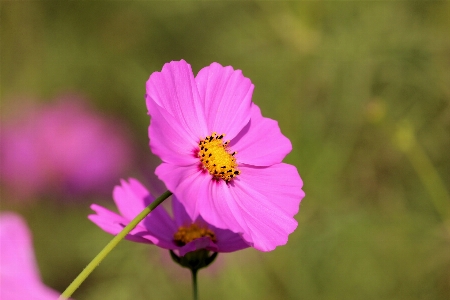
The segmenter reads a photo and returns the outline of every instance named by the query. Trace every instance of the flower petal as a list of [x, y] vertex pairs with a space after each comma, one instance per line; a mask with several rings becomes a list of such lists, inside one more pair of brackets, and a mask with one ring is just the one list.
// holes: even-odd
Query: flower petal
[[[293, 217], [298, 211], [300, 202], [305, 193], [301, 190], [302, 182], [295, 167], [287, 164], [277, 164], [270, 167], [254, 167], [245, 165], [241, 165], [241, 174], [227, 186], [219, 186], [214, 197], [210, 201], [214, 204], [201, 210], [200, 213], [205, 220], [215, 226], [242, 233], [245, 240], [256, 248], [262, 251], [272, 251], [276, 246], [286, 244], [289, 234], [295, 230], [297, 223]], [[223, 223], [216, 221], [220, 219]]]
[[[155, 199], [140, 182], [131, 178], [128, 183], [122, 180], [122, 185], [115, 187], [113, 194], [114, 199], [119, 210], [122, 216], [113, 213], [95, 204], [91, 206], [93, 210], [97, 212], [98, 216], [94, 215], [88, 216], [91, 220], [104, 230], [112, 234], [117, 234], [147, 206]], [[162, 206], [158, 206], [146, 217], [139, 223], [137, 227], [130, 232], [130, 239], [143, 242], [140, 237], [144, 238], [161, 247], [171, 249], [175, 247], [173, 240], [173, 236], [177, 228], [174, 222]]]
[[213, 180], [210, 174], [206, 171], [196, 166], [184, 167], [166, 163], [163, 163], [157, 167], [155, 172], [159, 179], [165, 182], [168, 189], [173, 192], [176, 197], [183, 205], [186, 212], [189, 216], [191, 220], [196, 220], [201, 213], [205, 221], [220, 228], [226, 228], [234, 231], [241, 230], [244, 225], [240, 226], [237, 225], [233, 227], [232, 225], [237, 223], [234, 214], [239, 212], [233, 201], [228, 201], [231, 197], [228, 185], [223, 181], [219, 181]]
[[40, 299], [44, 300], [57, 299], [58, 293], [44, 285], [41, 281], [32, 246], [31, 235], [24, 220], [14, 213], [2, 213], [0, 217], [0, 290], [0, 299]]
[[154, 210], [143, 220], [143, 224], [146, 228], [147, 233], [152, 236], [158, 239], [158, 242], [155, 244], [163, 248], [170, 249], [174, 249], [178, 247], [175, 244], [173, 239], [174, 235], [177, 230], [176, 224], [163, 207], [164, 206], [159, 206]]
[[267, 200], [273, 205], [277, 207], [287, 215], [292, 217], [298, 213], [301, 200], [304, 198], [305, 194], [302, 189], [303, 185], [303, 182], [295, 166], [289, 164], [281, 163], [266, 168], [249, 166], [242, 165], [241, 175], [243, 174], [242, 182], [246, 184], [251, 184], [259, 193], [266, 195]]
[[[219, 252], [232, 252], [244, 249], [250, 247], [250, 245], [244, 241], [241, 234], [235, 233], [229, 230], [220, 229], [218, 228], [214, 228], [213, 230], [216, 235], [217, 240], [216, 244], [219, 250]], [[209, 226], [212, 227], [214, 226]]]
[[288, 235], [294, 231], [297, 226], [297, 222], [293, 217], [298, 211], [300, 202], [305, 193], [301, 190], [302, 182], [295, 167], [287, 164], [277, 164], [267, 168], [242, 167], [240, 176], [241, 180], [236, 182], [236, 189], [232, 190], [250, 231], [243, 234], [244, 239], [253, 244], [255, 248], [264, 251], [270, 251], [279, 245], [284, 245], [288, 239]]
[[193, 221], [187, 213], [185, 208], [174, 194], [172, 197], [172, 205], [174, 220], [177, 226], [177, 227], [189, 225], [193, 223]]
[[230, 191], [235, 188], [233, 182], [228, 184], [223, 181], [214, 181], [210, 183], [208, 198], [206, 199], [199, 199], [198, 207], [201, 207], [200, 214], [207, 222], [219, 228], [227, 229], [236, 232], [240, 232], [249, 231], [245, 223], [239, 222], [242, 218], [240, 210], [235, 201], [233, 201], [233, 196]]
[[249, 79], [243, 76], [241, 70], [234, 70], [231, 66], [224, 67], [217, 63], [212, 63], [211, 65], [200, 70], [195, 79], [197, 83], [199, 93], [203, 102], [208, 128], [209, 130], [208, 135], [214, 132], [226, 135], [226, 139], [231, 139], [235, 137], [244, 126], [248, 123], [250, 114], [251, 100], [254, 86]]
[[194, 240], [183, 246], [179, 249], [179, 255], [183, 257], [186, 253], [202, 249], [206, 249], [214, 252], [218, 252], [218, 248], [216, 244], [208, 237], [203, 237]]
[[173, 61], [164, 65], [161, 72], [154, 72], [150, 77], [146, 84], [146, 99], [149, 112], [153, 115], [154, 111], [153, 107], [148, 103], [152, 101], [162, 108], [175, 118], [183, 127], [187, 128], [190, 135], [191, 140], [207, 135], [205, 116], [192, 70], [190, 65], [183, 60], [179, 61]]
[[228, 184], [223, 181], [210, 181], [208, 188], [207, 198], [203, 197], [197, 199], [197, 206], [200, 216], [208, 223], [217, 228], [228, 230], [237, 233], [249, 232], [251, 229], [246, 225], [245, 218], [242, 213], [240, 208], [234, 199], [235, 195], [231, 191], [236, 188], [234, 182], [241, 179], [235, 179], [234, 181]]
[[198, 159], [193, 152], [194, 149], [198, 149], [198, 143], [200, 139], [200, 136], [193, 137], [182, 124], [174, 117], [165, 111], [152, 101], [147, 101], [147, 107], [155, 107], [152, 113], [152, 116], [149, 128], [150, 147], [153, 153], [159, 156], [163, 161], [181, 165], [189, 165], [199, 160]]
[[202, 169], [197, 165], [185, 167], [166, 163], [163, 163], [157, 167], [155, 172], [159, 179], [163, 181], [169, 189], [185, 207], [186, 211], [192, 220], [195, 220], [199, 214], [198, 209], [198, 199], [202, 199], [207, 197], [208, 188], [208, 184], [211, 179], [211, 177], [208, 172]]
[[20, 216], [11, 213], [2, 213], [0, 221], [1, 257], [2, 274], [14, 275], [19, 269], [26, 282], [31, 281], [39, 282], [39, 275], [33, 252], [31, 240], [31, 235], [25, 223]]
[[[128, 220], [127, 224], [143, 211], [142, 210], [155, 200], [155, 199], [138, 180], [130, 178], [130, 185], [123, 181], [122, 182], [122, 187], [116, 187], [114, 195], [114, 199], [121, 214], [127, 218]], [[142, 221], [139, 225], [144, 227], [145, 234], [141, 235], [149, 239], [160, 247], [172, 249], [174, 244], [173, 241], [173, 236], [177, 228], [175, 223], [163, 207], [164, 206], [158, 206], [146, 217]], [[130, 208], [139, 208], [132, 211], [130, 210], [126, 210], [126, 204]], [[143, 203], [142, 207], [139, 203]], [[121, 201], [116, 201], [120, 198]]]
[[[117, 235], [130, 221], [130, 220], [119, 215], [107, 209], [95, 204], [91, 204], [91, 209], [97, 213], [88, 216], [88, 220], [89, 219], [104, 231], [113, 235]], [[158, 241], [155, 239], [148, 239], [143, 237], [146, 230], [144, 226], [140, 222], [125, 238], [128, 240], [143, 243], [155, 243]]]
[[[136, 242], [153, 244], [166, 249], [176, 249], [177, 247], [173, 241], [174, 227], [174, 222], [167, 223], [167, 219], [161, 217], [161, 212], [165, 213], [165, 217], [170, 218], [162, 207], [158, 207], [148, 216], [140, 223], [128, 234], [126, 235], [125, 239]], [[88, 218], [103, 230], [108, 233], [116, 235], [123, 230], [123, 229], [130, 221], [100, 206], [93, 204], [91, 207], [98, 215], [89, 215]], [[148, 230], [149, 224], [153, 228], [152, 232]], [[154, 225], [156, 224], [160, 227]]]
[[251, 110], [251, 116], [250, 121], [235, 138], [230, 141], [230, 149], [237, 151], [236, 158], [238, 162], [258, 166], [269, 166], [277, 163], [281, 163], [285, 156], [292, 150], [292, 146], [290, 140], [284, 136], [281, 132], [277, 121], [263, 117], [259, 108], [257, 105], [253, 104]]
[[135, 179], [130, 178], [128, 184], [125, 180], [121, 180], [121, 185], [114, 188], [113, 193], [113, 198], [120, 213], [124, 217], [130, 221], [135, 217], [149, 204], [154, 200], [154, 198], [140, 182]]

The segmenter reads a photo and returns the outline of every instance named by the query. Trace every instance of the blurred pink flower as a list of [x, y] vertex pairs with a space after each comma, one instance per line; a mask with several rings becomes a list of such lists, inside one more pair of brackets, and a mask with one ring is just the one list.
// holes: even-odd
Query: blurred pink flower
[[298, 212], [300, 202], [304, 196], [301, 179], [295, 166], [282, 163], [283, 158], [292, 150], [291, 142], [281, 133], [276, 121], [263, 117], [259, 108], [252, 101], [253, 85], [249, 79], [243, 76], [241, 71], [215, 63], [200, 70], [195, 78], [190, 65], [183, 60], [165, 64], [161, 72], [153, 72], [146, 84], [146, 103], [151, 119], [149, 130], [150, 144], [152, 152], [160, 157], [163, 162], [156, 168], [156, 174], [183, 204], [191, 218], [195, 219], [200, 215], [209, 223], [219, 228], [227, 229], [241, 234], [245, 240], [257, 249], [264, 251], [269, 251], [287, 242], [289, 234], [295, 230], [297, 223], [293, 216]]
[[30, 233], [24, 220], [19, 216], [13, 213], [0, 213], [0, 220], [0, 299], [5, 300], [56, 300], [60, 296], [57, 292], [44, 285], [41, 280], [33, 251], [31, 237]]
[[12, 192], [20, 198], [25, 198], [50, 193], [70, 193], [75, 194], [98, 193], [105, 193], [110, 191], [116, 180], [122, 176], [125, 169], [131, 164], [133, 156], [130, 140], [116, 122], [94, 113], [80, 97], [73, 95], [68, 95], [58, 98], [54, 103], [39, 106], [23, 112], [20, 118], [4, 122], [0, 136], [1, 142], [0, 171], [2, 183]]
[[[231, 252], [243, 249], [249, 247], [239, 235], [228, 230], [219, 229], [207, 223], [200, 217], [194, 220], [189, 217], [181, 203], [180, 204], [176, 197], [172, 196], [172, 200], [173, 218], [169, 216], [166, 210], [160, 205], [153, 211], [130, 232], [126, 237], [126, 239], [137, 242], [153, 244], [165, 249], [174, 250], [178, 250], [178, 255], [183, 256], [189, 252], [204, 249], [214, 252]], [[89, 219], [103, 230], [111, 234], [116, 235], [147, 206], [155, 199], [140, 182], [134, 179], [130, 179], [128, 183], [122, 180], [120, 186], [116, 186], [113, 192], [113, 197], [120, 214], [114, 212], [95, 204], [90, 206], [97, 213], [88, 216]]]

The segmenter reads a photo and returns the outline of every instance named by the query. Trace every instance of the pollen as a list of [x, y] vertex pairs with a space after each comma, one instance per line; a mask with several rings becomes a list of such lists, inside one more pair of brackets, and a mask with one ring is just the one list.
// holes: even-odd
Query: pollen
[[218, 135], [214, 131], [213, 134], [199, 141], [199, 150], [198, 155], [202, 164], [203, 168], [207, 170], [216, 179], [224, 179], [227, 183], [241, 173], [237, 169], [237, 165], [235, 156], [237, 152], [231, 152], [228, 148], [229, 141], [223, 142], [224, 134]]
[[205, 227], [199, 226], [198, 224], [194, 223], [189, 226], [180, 226], [178, 230], [174, 235], [174, 241], [177, 246], [183, 246], [196, 239], [203, 237], [209, 237], [213, 242], [217, 242], [217, 241], [216, 237], [213, 231]]

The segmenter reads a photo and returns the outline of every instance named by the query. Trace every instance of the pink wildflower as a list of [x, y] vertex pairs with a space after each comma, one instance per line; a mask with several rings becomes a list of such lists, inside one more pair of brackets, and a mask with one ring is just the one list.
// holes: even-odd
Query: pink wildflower
[[81, 97], [73, 95], [67, 95], [57, 99], [54, 103], [42, 105], [23, 111], [17, 118], [4, 121], [2, 125], [0, 154], [1, 172], [1, 181], [16, 198], [24, 199], [50, 193], [89, 194], [110, 191], [118, 177], [132, 162], [132, 153], [131, 142], [115, 121], [106, 118], [91, 110]]
[[[172, 250], [177, 250], [180, 256], [184, 256], [186, 253], [203, 249], [215, 252], [230, 252], [239, 250], [249, 247], [239, 235], [228, 230], [219, 229], [207, 223], [200, 217], [193, 219], [188, 216], [184, 208], [175, 197], [172, 196], [173, 219], [171, 218], [164, 208], [160, 205], [153, 211], [130, 232], [126, 237], [126, 239], [137, 242], [153, 244], [162, 248]], [[96, 204], [90, 206], [96, 213], [87, 217], [103, 230], [111, 234], [116, 235], [147, 206], [155, 199], [140, 182], [131, 178], [128, 182], [121, 180], [121, 186], [116, 186], [113, 192], [113, 198], [119, 211], [119, 214], [113, 212]]]
[[301, 178], [294, 166], [281, 162], [292, 149], [289, 139], [282, 135], [276, 121], [263, 117], [258, 107], [252, 101], [253, 85], [249, 79], [243, 76], [241, 71], [215, 63], [202, 69], [195, 78], [189, 64], [182, 60], [165, 64], [161, 72], [154, 72], [146, 83], [146, 101], [151, 120], [149, 129], [150, 145], [152, 152], [160, 157], [163, 162], [156, 170], [157, 175], [185, 206], [189, 215], [194, 219], [200, 215], [209, 223], [219, 228], [227, 229], [242, 234], [244, 239], [257, 249], [264, 251], [269, 251], [287, 242], [289, 234], [295, 230], [297, 223], [293, 217], [298, 211], [300, 202], [304, 195]]
[[57, 292], [46, 286], [42, 283], [32, 248], [31, 235], [23, 219], [14, 213], [1, 213], [0, 218], [0, 299], [5, 300], [19, 299], [42, 300], [58, 299], [59, 295]]

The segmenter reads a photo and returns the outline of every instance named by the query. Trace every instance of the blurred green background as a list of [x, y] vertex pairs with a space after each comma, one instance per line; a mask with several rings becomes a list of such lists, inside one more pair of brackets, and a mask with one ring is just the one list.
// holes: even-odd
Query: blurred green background
[[[283, 133], [292, 140], [294, 149], [284, 161], [296, 165], [303, 179], [306, 195], [297, 218], [299, 225], [287, 244], [267, 254], [251, 249], [222, 256], [213, 266], [199, 273], [201, 299], [450, 299], [450, 1], [444, 1], [226, 1], [110, 2], [2, 1], [0, 8], [1, 102], [2, 118], [7, 115], [17, 96], [31, 96], [48, 102], [63, 91], [78, 91], [88, 96], [96, 109], [124, 121], [131, 129], [143, 164], [151, 160], [147, 135], [149, 120], [144, 102], [145, 82], [153, 71], [160, 71], [166, 61], [185, 59], [195, 72], [215, 61], [239, 69], [256, 84], [253, 99], [265, 116], [278, 120]], [[25, 217], [32, 230], [37, 260], [45, 283], [61, 292], [111, 238], [86, 219], [91, 202], [112, 204], [111, 198], [64, 203], [44, 198], [26, 205], [17, 204], [2, 193], [2, 210], [13, 210]], [[73, 296], [77, 299], [192, 299], [189, 272], [173, 264], [167, 254], [153, 246], [122, 242]], [[139, 171], [122, 175], [143, 178]]]

